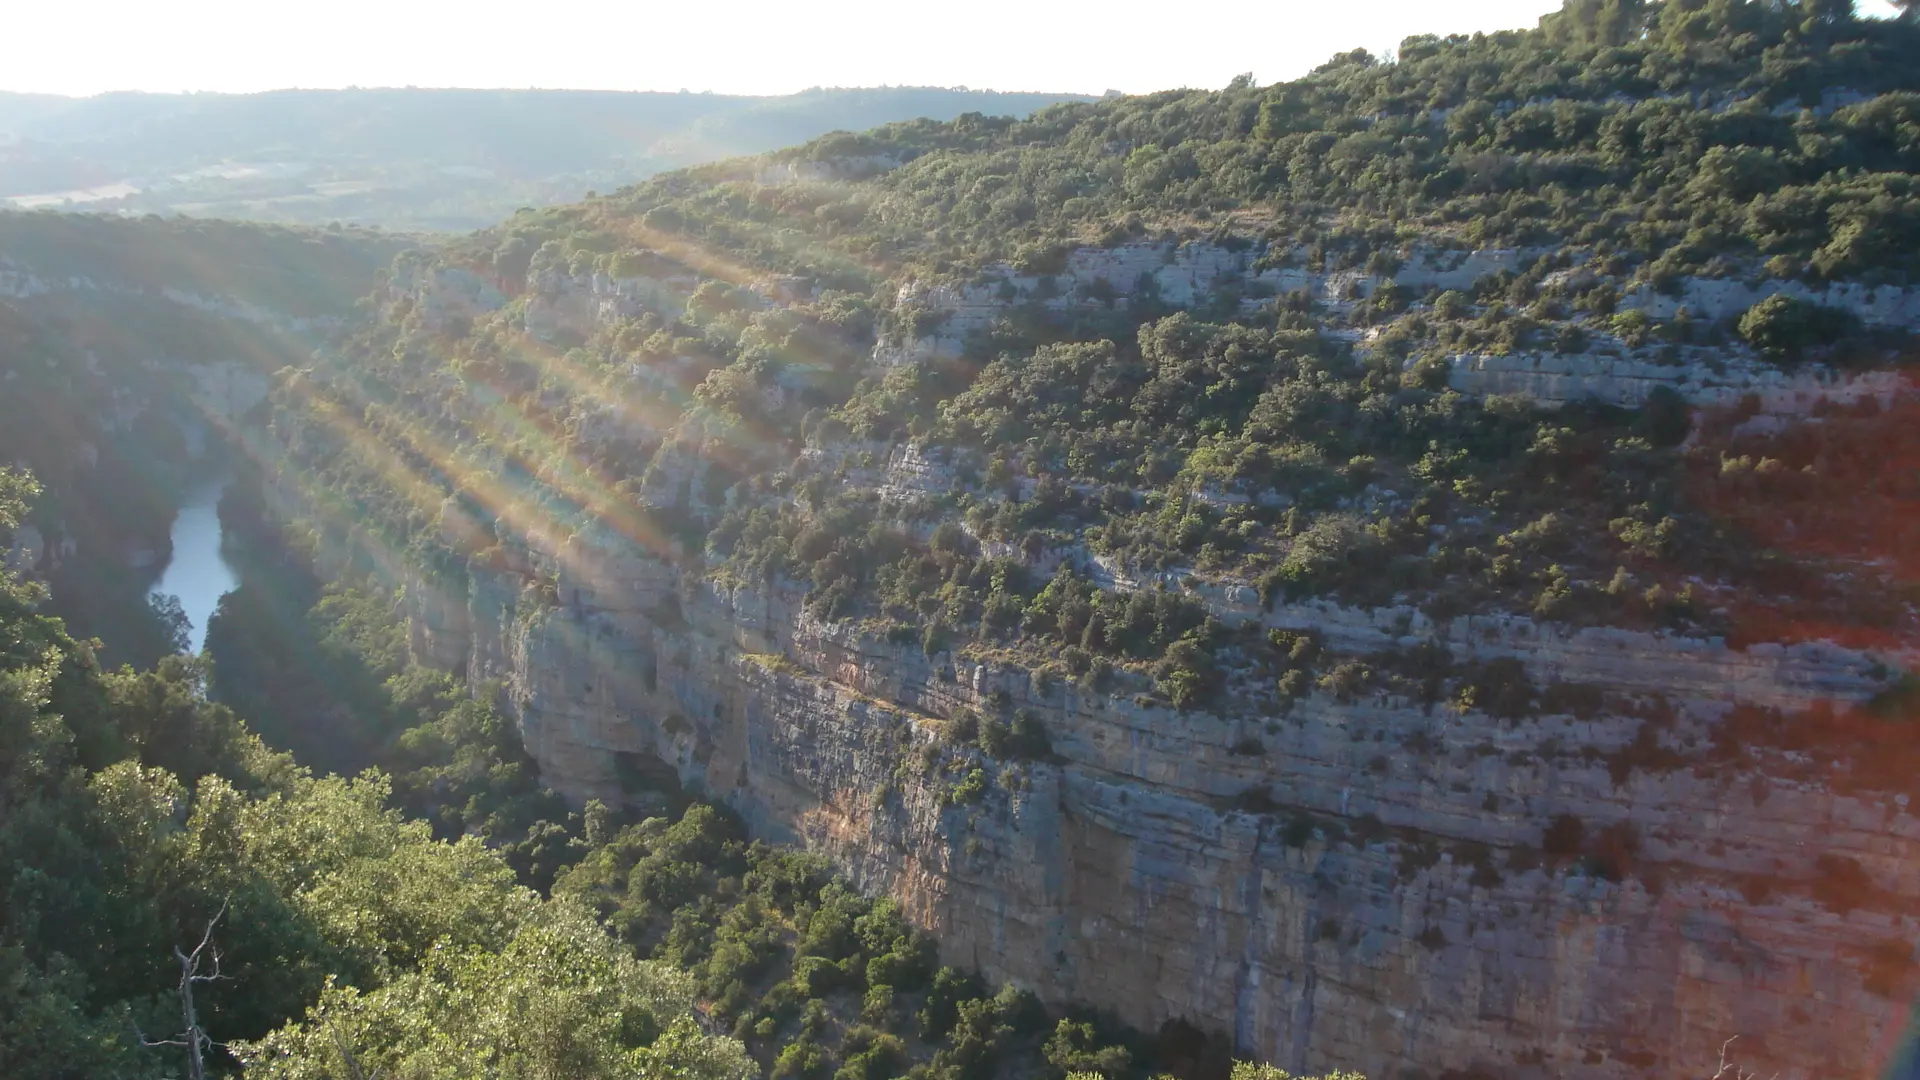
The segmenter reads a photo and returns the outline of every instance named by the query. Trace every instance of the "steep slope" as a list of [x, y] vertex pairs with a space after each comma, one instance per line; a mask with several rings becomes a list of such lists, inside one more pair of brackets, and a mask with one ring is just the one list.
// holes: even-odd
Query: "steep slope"
[[615, 188], [667, 169], [779, 148], [838, 130], [858, 130], [918, 116], [946, 120], [970, 112], [1019, 116], [1074, 96], [887, 86], [869, 89], [817, 89], [780, 97], [568, 91], [390, 89], [292, 90], [247, 95], [118, 93], [75, 99], [0, 94], [0, 202], [25, 207], [59, 207], [319, 224], [337, 220], [393, 228], [462, 231], [492, 224], [521, 206], [573, 201], [590, 190]]
[[1372, 1076], [1612, 1077], [1705, 1071], [1730, 1035], [1763, 1073], [1868, 1076], [1900, 1033], [1916, 978], [1911, 656], [1914, 399], [1904, 370], [1920, 311], [1914, 280], [1917, 31], [1820, 5], [1571, 5], [1532, 33], [1406, 41], [1393, 64], [1348, 54], [1298, 83], [1055, 107], [1027, 120], [908, 124], [668, 177], [569, 209], [523, 213], [440, 254], [396, 261], [376, 328], [275, 388], [276, 503], [317, 530], [328, 572], [361, 565], [405, 586], [415, 655], [500, 691], [545, 779], [575, 799], [633, 797], [661, 770], [736, 807], [758, 833], [814, 847], [939, 936], [944, 955], [1060, 1001], [1088, 1001], [1146, 1029], [1179, 1017], [1288, 1068], [1356, 1067]]
[[159, 655], [141, 597], [167, 559], [169, 530], [184, 486], [221, 471], [217, 446], [241, 415], [262, 401], [275, 370], [305, 361], [317, 345], [343, 329], [379, 271], [406, 243], [398, 238], [355, 230], [312, 232], [222, 223], [117, 219], [37, 213], [0, 215], [0, 437], [0, 462], [33, 469], [47, 490], [14, 547], [17, 568], [57, 583], [55, 605], [79, 633], [105, 637], [111, 659], [150, 663]]

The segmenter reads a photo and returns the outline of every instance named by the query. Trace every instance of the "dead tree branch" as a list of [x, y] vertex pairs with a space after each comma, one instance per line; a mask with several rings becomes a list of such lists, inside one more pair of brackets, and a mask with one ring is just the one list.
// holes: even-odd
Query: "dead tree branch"
[[[212, 935], [217, 924], [228, 910], [228, 901], [223, 901], [221, 908], [208, 922], [199, 943], [189, 952], [176, 945], [173, 952], [180, 969], [177, 991], [180, 998], [183, 1029], [176, 1037], [158, 1040], [149, 1039], [135, 1027], [143, 1047], [184, 1047], [188, 1052], [188, 1080], [206, 1080], [205, 1052], [208, 1048], [225, 1046], [209, 1037], [199, 1023], [193, 996], [194, 984], [212, 982], [226, 978], [221, 971], [221, 953], [212, 946]], [[202, 962], [205, 957], [211, 957], [211, 972], [201, 973]]]

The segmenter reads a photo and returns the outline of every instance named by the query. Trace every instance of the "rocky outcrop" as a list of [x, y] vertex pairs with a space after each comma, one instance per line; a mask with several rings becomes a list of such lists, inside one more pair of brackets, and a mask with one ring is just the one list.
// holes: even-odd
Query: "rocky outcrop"
[[603, 272], [572, 274], [547, 269], [530, 276], [526, 298], [525, 329], [535, 339], [550, 342], [565, 334], [584, 339], [597, 328], [650, 311], [671, 316], [679, 316], [699, 280], [696, 275], [615, 277]]
[[[1906, 1017], [1901, 1003], [1920, 980], [1911, 897], [1920, 891], [1920, 826], [1903, 795], [1843, 789], [1807, 759], [1782, 752], [1769, 773], [1723, 752], [1729, 725], [1754, 710], [1809, 711], [1879, 694], [1911, 657], [1870, 655], [1821, 642], [1751, 645], [1484, 613], [1437, 621], [1410, 607], [1361, 610], [1324, 603], [1264, 605], [1251, 585], [1179, 571], [1140, 579], [1067, 545], [1019, 555], [1040, 572], [1071, 559], [1106, 589], [1179, 589], [1227, 625], [1312, 632], [1339, 663], [1388, 667], [1426, 646], [1465, 664], [1522, 671], [1554, 704], [1496, 715], [1332, 682], [1296, 701], [1253, 691], [1207, 710], [1175, 710], [1127, 679], [1076, 681], [987, 652], [952, 654], [812, 618], [792, 585], [717, 578], [678, 542], [605, 520], [570, 535], [495, 534], [447, 546], [476, 553], [463, 574], [402, 573], [414, 655], [500, 696], [547, 780], [574, 801], [628, 799], [636, 777], [663, 775], [736, 807], [757, 835], [805, 844], [936, 932], [945, 956], [1058, 1001], [1088, 1001], [1148, 1030], [1174, 1017], [1230, 1034], [1240, 1051], [1298, 1071], [1353, 1067], [1379, 1080], [1472, 1076], [1601, 1080], [1705, 1071], [1734, 1034], [1753, 1065], [1788, 1078], [1864, 1074]], [[879, 366], [958, 354], [1011, 309], [1241, 308], [1298, 290], [1337, 314], [1386, 286], [1389, 275], [1311, 269], [1305, 253], [1249, 245], [1140, 243], [1065, 252], [1051, 273], [997, 267], [973, 280], [908, 283], [872, 356]], [[1700, 406], [1756, 402], [1763, 418], [1884, 402], [1907, 388], [1897, 376], [1768, 366], [1732, 348], [1675, 363], [1604, 341], [1578, 354], [1461, 356], [1448, 376], [1455, 391], [1637, 405], [1663, 387]], [[683, 310], [698, 281], [657, 267], [638, 277], [536, 265], [515, 310], [534, 339], [585, 338], [619, 320]], [[980, 465], [923, 446], [843, 443], [808, 447], [803, 468], [923, 509]], [[698, 515], [736, 497], [715, 481], [696, 424], [652, 452], [632, 496], [653, 508]], [[1415, 298], [1520, 268], [1533, 251], [1414, 251], [1390, 276]], [[1038, 722], [1052, 742], [1045, 760], [994, 761], [944, 735], [966, 712]], [[1624, 306], [1718, 318], [1792, 285], [1691, 282], [1677, 296], [1628, 292]], [[504, 306], [476, 277], [400, 280], [422, 318], [452, 320]], [[1907, 293], [1826, 291], [1817, 297], [1874, 323], [1913, 326]], [[595, 444], [639, 441], [615, 409], [573, 415], [577, 436]], [[796, 280], [755, 290], [768, 303], [792, 302], [806, 287]], [[1201, 493], [1221, 502], [1285, 496], [1225, 490]], [[957, 783], [978, 768], [985, 790]]]
[[[970, 283], [908, 283], [895, 296], [897, 310], [922, 313], [910, 328], [879, 336], [872, 358], [879, 367], [960, 355], [971, 335], [985, 332], [1017, 306], [1032, 303], [1051, 311], [1146, 304], [1189, 310], [1225, 296], [1247, 306], [1279, 293], [1301, 292], [1338, 314], [1390, 282], [1420, 295], [1432, 290], [1468, 290], [1486, 276], [1515, 271], [1541, 252], [1510, 249], [1468, 251], [1417, 250], [1390, 274], [1310, 270], [1306, 251], [1200, 243], [1132, 243], [1109, 248], [1079, 248], [1069, 252], [1057, 274], [1023, 273], [1001, 264]], [[1631, 349], [1616, 343], [1576, 353], [1465, 354], [1453, 357], [1448, 385], [1465, 395], [1519, 394], [1553, 406], [1590, 397], [1627, 408], [1643, 404], [1656, 387], [1670, 388], [1691, 404], [1706, 407], [1731, 404], [1752, 393], [1770, 414], [1805, 414], [1818, 400], [1850, 405], [1869, 396], [1884, 402], [1903, 387], [1894, 373], [1844, 374], [1814, 363], [1788, 371], [1733, 348], [1714, 348], [1711, 356], [1664, 360], [1651, 349]], [[1770, 295], [1783, 294], [1845, 310], [1871, 327], [1920, 328], [1920, 290], [1840, 281], [1818, 290], [1798, 281], [1688, 278], [1666, 293], [1641, 285], [1626, 288], [1619, 307], [1670, 320], [1683, 308], [1697, 321], [1731, 320]], [[1587, 289], [1601, 282], [1598, 276], [1584, 267], [1555, 273]]]
[[1773, 279], [1757, 282], [1718, 278], [1687, 278], [1674, 291], [1662, 292], [1643, 285], [1628, 291], [1621, 300], [1622, 308], [1639, 309], [1656, 318], [1670, 318], [1684, 306], [1695, 318], [1716, 319], [1736, 317], [1769, 295], [1784, 295], [1848, 311], [1864, 323], [1877, 326], [1920, 327], [1920, 290], [1892, 285], [1873, 286], [1857, 282], [1835, 282], [1819, 289], [1799, 281]]
[[1849, 407], [1870, 399], [1883, 406], [1911, 388], [1904, 374], [1894, 371], [1843, 373], [1815, 365], [1796, 372], [1718, 349], [1714, 364], [1701, 361], [1666, 363], [1644, 356], [1602, 353], [1471, 355], [1454, 356], [1448, 386], [1473, 397], [1494, 394], [1520, 395], [1554, 407], [1589, 398], [1627, 408], [1642, 406], [1657, 388], [1669, 389], [1691, 404], [1705, 408], [1735, 406], [1750, 394], [1758, 404], [1760, 413], [1783, 416], [1808, 414], [1820, 403]]
[[387, 284], [388, 302], [406, 301], [411, 303], [425, 327], [436, 332], [445, 332], [459, 324], [503, 307], [508, 299], [494, 284], [471, 270], [427, 261], [420, 257], [403, 255], [395, 260]]
[[901, 162], [891, 155], [871, 154], [867, 155], [853, 155], [815, 160], [799, 159], [773, 162], [759, 167], [753, 174], [754, 182], [761, 185], [858, 181], [878, 176], [899, 167]]
[[[1146, 1028], [1175, 1016], [1230, 1033], [1240, 1049], [1293, 1069], [1356, 1068], [1371, 1076], [1625, 1077], [1700, 1069], [1736, 1033], [1750, 1061], [1786, 1077], [1864, 1075], [1904, 1019], [1916, 923], [1899, 899], [1920, 893], [1920, 826], [1904, 799], [1712, 766], [1698, 756], [1733, 703], [1785, 706], [1869, 695], [1889, 678], [1873, 658], [1823, 644], [1749, 647], [1623, 631], [1546, 628], [1525, 618], [1481, 616], [1435, 625], [1414, 611], [1359, 611], [1312, 603], [1264, 611], [1242, 585], [1194, 585], [1220, 615], [1318, 631], [1329, 648], [1364, 658], [1432, 639], [1466, 659], [1518, 658], [1538, 682], [1575, 682], [1662, 707], [1503, 719], [1376, 694], [1181, 712], [1118, 685], [1096, 688], [980, 657], [934, 654], [807, 616], [795, 588], [722, 583], [600, 527], [563, 540], [514, 540], [452, 590], [408, 589], [415, 649], [427, 661], [464, 667], [474, 686], [498, 685], [546, 779], [574, 799], [621, 799], [632, 765], [659, 759], [688, 786], [736, 806], [756, 833], [824, 852], [866, 889], [889, 894], [939, 937], [946, 958], [1031, 988], [1051, 1001], [1090, 1001]], [[1052, 738], [1052, 760], [998, 763], [942, 741], [943, 722], [963, 710], [1037, 717]], [[1853, 865], [1870, 899], [1837, 904], [1819, 884], [1835, 865]], [[978, 801], [955, 801], [954, 780], [976, 766], [991, 780]], [[940, 466], [917, 457], [902, 473], [924, 478]]]

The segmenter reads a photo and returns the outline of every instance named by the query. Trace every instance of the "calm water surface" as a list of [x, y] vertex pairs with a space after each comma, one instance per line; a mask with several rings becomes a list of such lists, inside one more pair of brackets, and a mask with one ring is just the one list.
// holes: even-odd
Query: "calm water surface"
[[203, 648], [208, 620], [221, 597], [238, 586], [238, 577], [221, 553], [221, 528], [216, 508], [226, 483], [218, 481], [189, 491], [171, 529], [172, 558], [151, 593], [176, 595], [191, 622], [190, 649], [197, 653]]

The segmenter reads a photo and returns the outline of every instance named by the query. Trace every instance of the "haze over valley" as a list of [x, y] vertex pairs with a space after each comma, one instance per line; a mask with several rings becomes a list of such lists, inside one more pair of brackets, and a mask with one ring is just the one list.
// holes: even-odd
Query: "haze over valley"
[[1070, 96], [903, 87], [870, 89], [818, 89], [783, 97], [745, 97], [708, 94], [394, 89], [287, 91], [240, 95], [119, 93], [82, 98], [0, 93], [0, 203], [19, 209], [51, 208], [132, 214], [156, 213], [307, 224], [347, 223], [407, 231], [468, 231], [494, 223], [519, 208], [575, 201], [594, 189], [611, 190], [672, 168], [771, 150], [827, 134], [920, 117], [947, 120], [966, 112], [1021, 116]]

